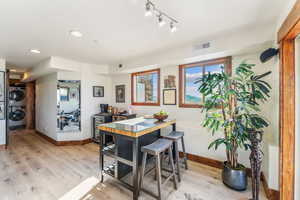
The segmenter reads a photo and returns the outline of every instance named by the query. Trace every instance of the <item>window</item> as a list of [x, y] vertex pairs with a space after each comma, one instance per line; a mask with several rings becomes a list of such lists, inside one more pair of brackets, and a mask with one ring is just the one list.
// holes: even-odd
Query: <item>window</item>
[[154, 69], [156, 70], [152, 70], [141, 72], [131, 74], [132, 94], [132, 105], [140, 105], [159, 106], [160, 104], [160, 69]]
[[224, 70], [228, 73], [231, 73], [231, 57], [221, 58], [212, 60], [189, 64], [180, 65], [179, 68], [179, 107], [185, 107], [196, 108], [200, 107], [204, 100], [198, 91], [199, 83], [195, 84], [195, 81], [200, 78], [204, 74], [209, 73], [218, 73]]

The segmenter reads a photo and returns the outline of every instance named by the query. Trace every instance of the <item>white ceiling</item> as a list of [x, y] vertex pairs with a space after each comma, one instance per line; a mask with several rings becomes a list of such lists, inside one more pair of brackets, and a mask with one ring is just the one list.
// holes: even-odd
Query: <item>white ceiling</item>
[[[187, 42], [199, 40], [214, 35], [222, 34], [223, 31], [238, 30], [242, 27], [251, 27], [255, 24], [264, 24], [269, 21], [275, 24], [281, 10], [286, 4], [286, 0], [186, 0], [153, 0], [157, 7], [177, 19], [180, 23], [178, 32], [171, 34], [167, 26], [159, 28], [155, 17], [149, 18], [144, 17], [145, 0], [21, 0], [1, 0], [0, 5], [0, 56], [6, 59], [9, 65], [20, 67], [29, 67], [50, 56], [58, 56], [93, 63], [104, 64], [122, 61], [140, 55], [144, 55], [160, 49], [168, 49], [179, 46]], [[75, 29], [83, 33], [83, 38], [74, 38], [69, 35], [69, 31]], [[34, 55], [28, 52], [31, 48], [39, 49], [41, 54]]]

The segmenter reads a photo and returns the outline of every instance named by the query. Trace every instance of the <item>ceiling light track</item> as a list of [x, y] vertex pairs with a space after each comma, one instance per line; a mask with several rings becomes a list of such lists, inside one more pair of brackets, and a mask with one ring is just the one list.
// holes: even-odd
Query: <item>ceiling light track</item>
[[164, 26], [166, 23], [165, 19], [167, 19], [169, 21], [170, 25], [170, 30], [171, 32], [175, 32], [177, 29], [176, 24], [180, 23], [175, 19], [164, 12], [160, 10], [156, 7], [154, 3], [149, 0], [147, 0], [145, 7], [146, 9], [145, 16], [150, 16], [155, 15], [158, 19], [158, 23], [160, 27]]

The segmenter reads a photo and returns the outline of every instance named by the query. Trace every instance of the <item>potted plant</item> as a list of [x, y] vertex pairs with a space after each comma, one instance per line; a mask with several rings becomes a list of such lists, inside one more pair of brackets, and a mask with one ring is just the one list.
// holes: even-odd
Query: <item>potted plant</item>
[[202, 76], [196, 83], [200, 84], [198, 90], [203, 96], [205, 100], [202, 111], [205, 112], [205, 117], [203, 125], [211, 130], [213, 135], [218, 131], [222, 131], [223, 135], [215, 140], [209, 145], [209, 149], [213, 147], [216, 149], [221, 145], [225, 145], [226, 149], [226, 155], [227, 159], [224, 163], [222, 174], [223, 183], [229, 187], [236, 190], [245, 190], [247, 187], [247, 181], [246, 168], [238, 162], [238, 149], [241, 148], [247, 150], [252, 146], [249, 142], [251, 131], [261, 129], [268, 126], [268, 122], [258, 113], [260, 111], [258, 102], [267, 100], [271, 88], [269, 84], [262, 79], [272, 72], [268, 72], [258, 75], [251, 69], [256, 65], [243, 62], [234, 70], [234, 75], [226, 74], [223, 69], [221, 73], [209, 73]]

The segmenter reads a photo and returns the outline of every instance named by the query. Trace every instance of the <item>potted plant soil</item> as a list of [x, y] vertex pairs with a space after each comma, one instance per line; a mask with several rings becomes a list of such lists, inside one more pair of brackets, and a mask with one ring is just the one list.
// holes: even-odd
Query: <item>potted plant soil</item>
[[246, 169], [242, 164], [238, 162], [238, 149], [242, 148], [246, 150], [250, 149], [251, 145], [249, 141], [249, 130], [257, 130], [269, 126], [265, 119], [259, 115], [259, 101], [266, 101], [269, 96], [271, 86], [262, 79], [272, 72], [268, 72], [258, 75], [251, 69], [256, 65], [243, 62], [235, 70], [233, 76], [226, 73], [224, 71], [220, 73], [209, 73], [202, 76], [196, 83], [200, 85], [198, 90], [203, 96], [205, 100], [202, 111], [205, 112], [205, 117], [203, 126], [209, 128], [213, 134], [223, 132], [222, 136], [213, 141], [208, 148], [214, 148], [215, 150], [221, 145], [225, 145], [226, 149], [226, 155], [227, 159], [224, 163], [222, 174], [223, 183], [227, 186], [235, 190], [241, 191], [247, 189], [247, 178]]

